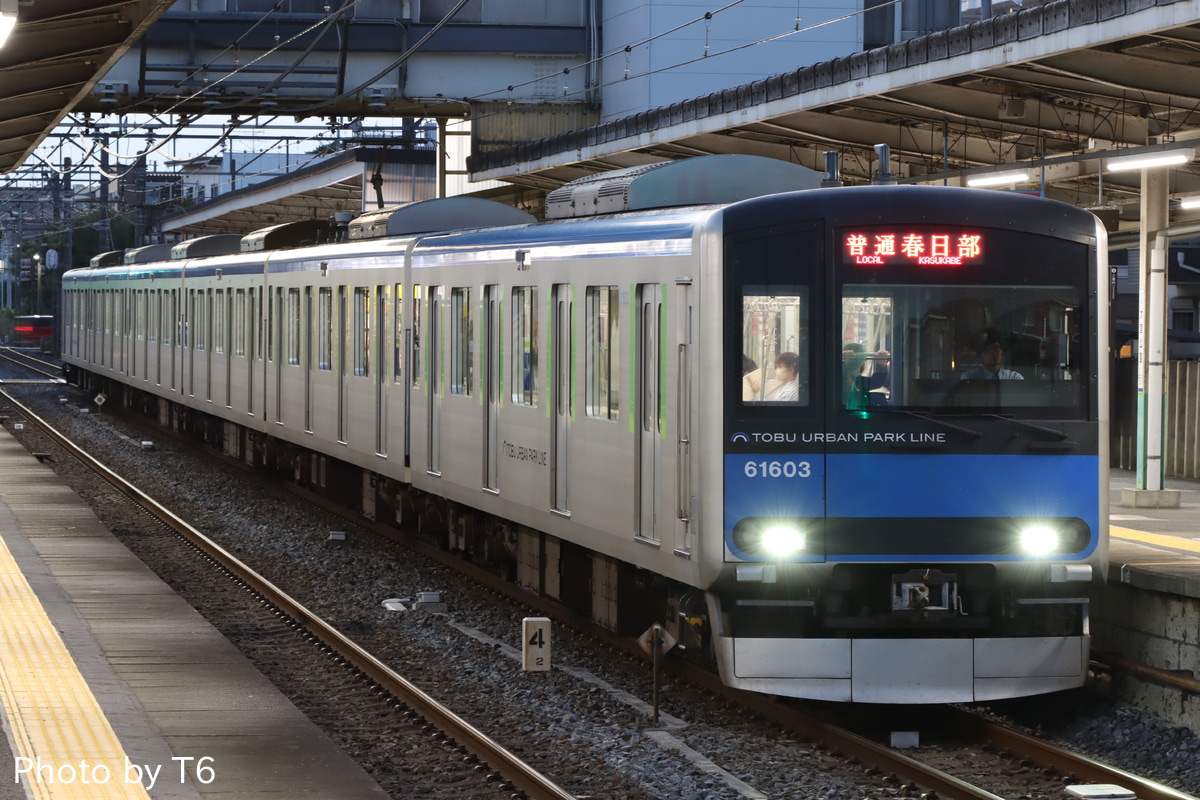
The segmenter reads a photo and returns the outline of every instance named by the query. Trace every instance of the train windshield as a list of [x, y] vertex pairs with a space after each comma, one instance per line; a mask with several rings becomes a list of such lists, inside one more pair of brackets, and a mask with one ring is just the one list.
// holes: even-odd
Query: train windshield
[[1065, 285], [975, 285], [928, 283], [917, 285], [880, 283], [843, 283], [841, 295], [842, 376], [839, 403], [851, 410], [885, 409], [952, 414], [993, 413], [1040, 414], [1069, 418], [1087, 414], [1086, 340], [1080, 287]]

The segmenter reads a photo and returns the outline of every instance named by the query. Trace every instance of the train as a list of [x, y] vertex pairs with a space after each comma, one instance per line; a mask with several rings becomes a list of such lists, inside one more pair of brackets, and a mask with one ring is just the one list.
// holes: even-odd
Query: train
[[1001, 191], [914, 185], [828, 186], [829, 176], [786, 162], [747, 156], [710, 156], [625, 169], [567, 184], [547, 196], [544, 220], [491, 200], [447, 198], [365, 213], [343, 228], [320, 221], [274, 225], [242, 236], [218, 235], [102, 256], [62, 276], [63, 360], [71, 381], [246, 461], [338, 498], [373, 519], [406, 525], [613, 630], [636, 636], [658, 621], [687, 652], [713, 660], [728, 686], [775, 695], [859, 703], [977, 702], [1066, 690], [1086, 682], [1089, 656], [1089, 593], [1104, 580], [1107, 559], [1108, 325], [1105, 229], [1092, 213], [1054, 200]]
[[14, 317], [13, 342], [15, 346], [41, 346], [43, 342], [54, 337], [54, 318], [50, 315], [26, 315]]

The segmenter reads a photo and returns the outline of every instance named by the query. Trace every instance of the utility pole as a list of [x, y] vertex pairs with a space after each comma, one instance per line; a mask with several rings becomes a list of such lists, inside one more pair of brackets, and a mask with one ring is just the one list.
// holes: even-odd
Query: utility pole
[[100, 140], [101, 145], [100, 152], [100, 207], [101, 217], [98, 223], [99, 241], [98, 245], [100, 254], [114, 250], [109, 219], [110, 190], [108, 174], [109, 173], [108, 136], [103, 136]]
[[136, 249], [146, 244], [147, 210], [146, 205], [146, 162], [145, 155], [141, 154], [138, 158], [133, 168], [133, 193], [135, 204], [134, 240], [133, 245]]
[[73, 267], [73, 190], [71, 182], [72, 158], [66, 157], [63, 164], [64, 168], [62, 186], [64, 194], [65, 227], [62, 258], [52, 277], [52, 308], [54, 332], [53, 343], [53, 355], [60, 355], [62, 351], [62, 335], [64, 331], [61, 296], [62, 274]]

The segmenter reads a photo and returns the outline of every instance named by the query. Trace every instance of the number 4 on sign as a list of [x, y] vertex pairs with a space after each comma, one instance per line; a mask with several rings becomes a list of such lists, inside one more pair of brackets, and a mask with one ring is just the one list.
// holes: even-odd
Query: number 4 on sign
[[522, 619], [522, 668], [526, 671], [549, 671], [551, 667], [551, 638], [550, 619], [543, 617], [531, 617]]

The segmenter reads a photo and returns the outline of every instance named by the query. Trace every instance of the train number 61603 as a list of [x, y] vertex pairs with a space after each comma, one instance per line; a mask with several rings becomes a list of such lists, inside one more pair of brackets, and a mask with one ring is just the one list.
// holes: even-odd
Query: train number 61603
[[747, 478], [808, 478], [811, 474], [811, 464], [806, 461], [795, 462], [787, 461], [747, 461], [744, 467], [744, 472]]

